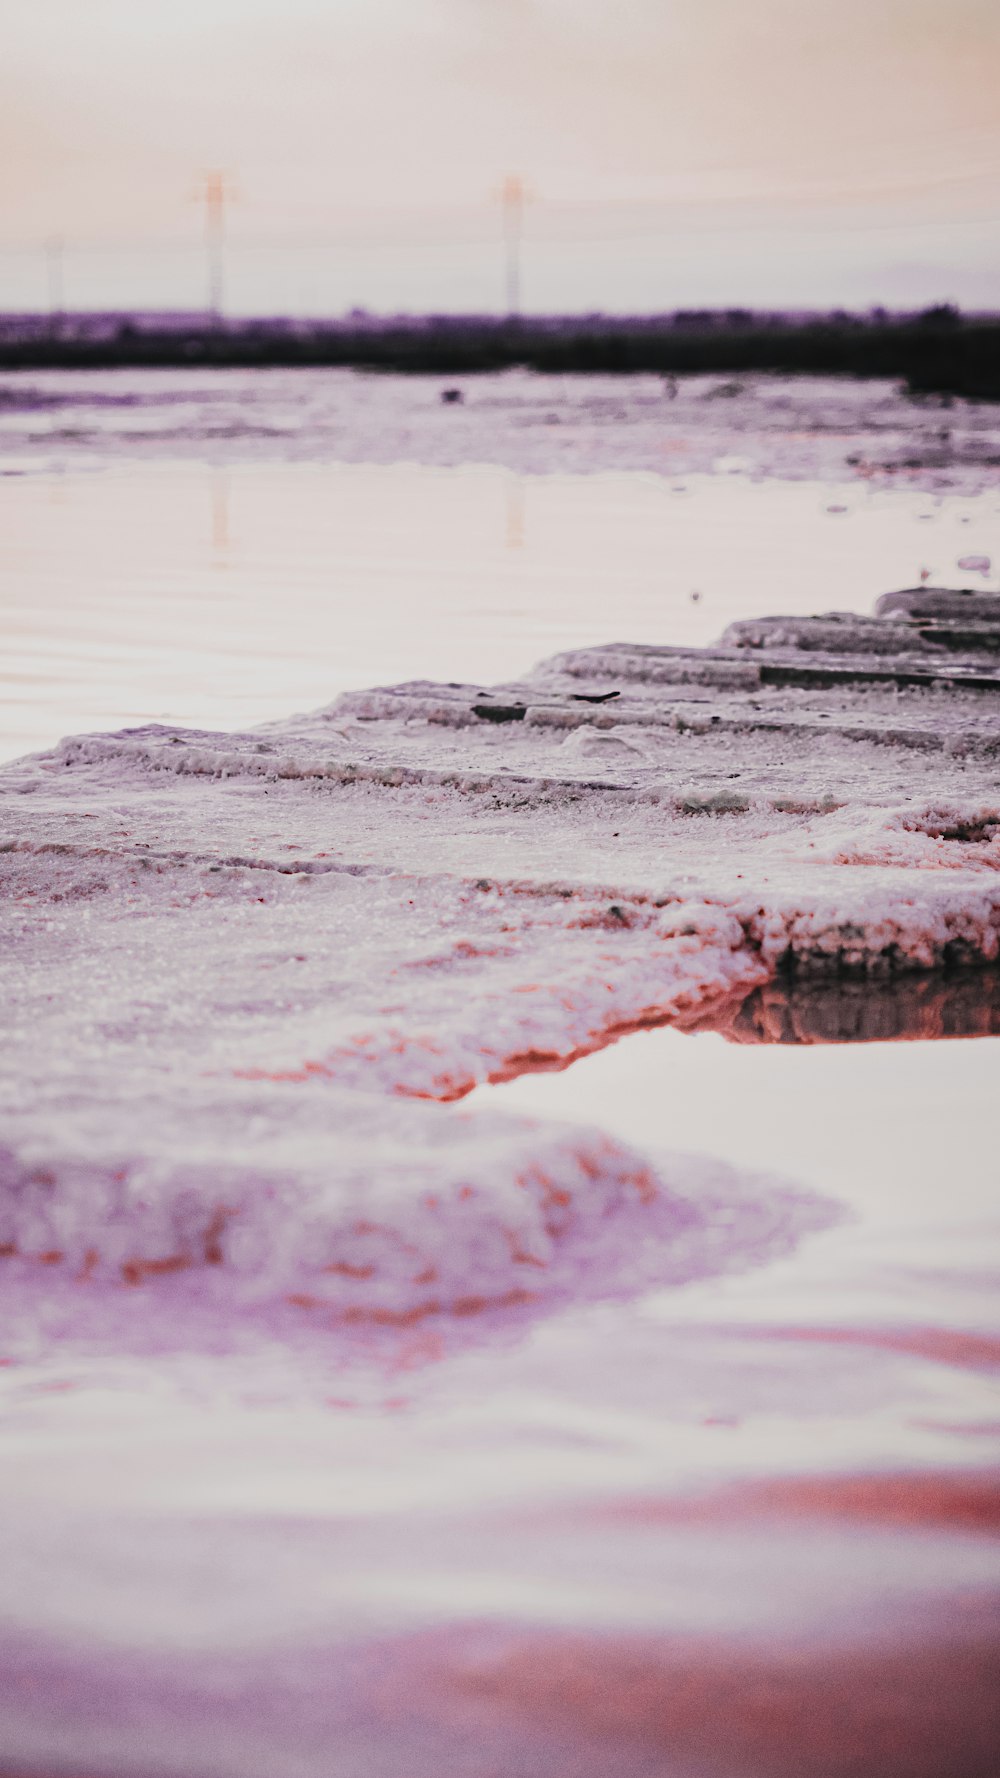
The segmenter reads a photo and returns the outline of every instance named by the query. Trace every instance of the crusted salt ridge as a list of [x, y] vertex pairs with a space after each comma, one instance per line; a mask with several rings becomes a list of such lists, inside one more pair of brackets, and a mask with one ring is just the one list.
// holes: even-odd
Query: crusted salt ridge
[[[247, 1288], [401, 1315], [518, 1295], [528, 1274], [581, 1281], [592, 1237], [609, 1278], [648, 1226], [658, 1265], [699, 1212], [696, 1176], [685, 1212], [656, 1167], [626, 1203], [643, 1163], [591, 1136], [468, 1119], [459, 1136], [438, 1137], [460, 1113], [411, 1101], [458, 1098], [478, 1081], [566, 1060], [632, 1026], [664, 1017], [695, 1024], [708, 1008], [734, 1007], [783, 967], [831, 974], [995, 961], [1000, 947], [1000, 815], [994, 759], [1000, 736], [995, 678], [959, 646], [941, 667], [925, 606], [876, 623], [902, 645], [844, 646], [858, 628], [829, 619], [752, 630], [703, 653], [618, 646], [554, 658], [516, 686], [407, 686], [347, 697], [328, 710], [239, 736], [151, 728], [72, 740], [3, 772], [4, 973], [10, 1047], [0, 1122], [7, 1157], [0, 1196], [11, 1263], [63, 1253], [68, 1268], [173, 1285], [174, 1262]], [[387, 1245], [376, 1263], [350, 1257], [362, 1200], [376, 1206]], [[548, 1189], [570, 1193], [572, 1230], [540, 1252]], [[419, 1208], [442, 1180], [446, 1215]], [[788, 673], [762, 680], [762, 655]], [[754, 1247], [733, 1235], [732, 1264]], [[435, 1292], [415, 1282], [431, 1266]]]
[[[169, 1300], [208, 1300], [243, 1308], [284, 1299], [303, 1310], [330, 1311], [339, 1319], [403, 1324], [433, 1313], [471, 1314], [500, 1305], [541, 1312], [559, 1300], [629, 1295], [652, 1284], [676, 1283], [775, 1257], [806, 1231], [831, 1221], [831, 1207], [813, 1197], [695, 1156], [661, 1156], [654, 1162], [595, 1130], [395, 1101], [310, 1082], [293, 1095], [272, 1085], [225, 1087], [190, 1076], [166, 1084], [141, 1076], [116, 1100], [113, 1120], [98, 1100], [43, 1094], [55, 1130], [43, 1139], [36, 1119], [7, 1118], [9, 1146], [0, 1153], [0, 1248], [21, 1276], [40, 1267], [80, 1283], [154, 1287]], [[179, 1124], [176, 1101], [183, 1086], [184, 1114]]]
[[947, 620], [957, 618], [964, 622], [971, 617], [978, 623], [1000, 624], [1000, 595], [969, 588], [952, 589], [923, 585], [916, 588], [895, 590], [879, 596], [875, 604], [876, 617], [890, 616], [912, 620]]
[[[7, 929], [8, 1028], [23, 1072], [43, 1079], [70, 1057], [77, 1069], [99, 1042], [104, 1074], [143, 1064], [174, 1072], [180, 1059], [207, 1077], [296, 1083], [319, 1077], [366, 1090], [447, 1099], [529, 1062], [556, 1061], [601, 1042], [617, 1027], [694, 1009], [706, 1001], [743, 993], [768, 974], [734, 914], [693, 901], [651, 904], [548, 891], [521, 893], [434, 877], [359, 877], [334, 871], [313, 873], [60, 857], [17, 852], [3, 859], [7, 887], [16, 889]], [[36, 891], [41, 866], [47, 888]]]

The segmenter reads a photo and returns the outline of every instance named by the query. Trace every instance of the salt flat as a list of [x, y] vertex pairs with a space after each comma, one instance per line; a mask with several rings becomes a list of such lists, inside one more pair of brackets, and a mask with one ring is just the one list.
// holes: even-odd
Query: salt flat
[[[524, 370], [460, 377], [388, 375], [360, 370], [172, 370], [8, 373], [0, 393], [0, 440], [8, 457], [27, 466], [148, 458], [362, 463], [495, 464], [526, 474], [644, 471], [658, 476], [710, 472], [850, 482], [892, 479], [967, 494], [994, 487], [1000, 447], [995, 404], [944, 396], [913, 397], [891, 380], [751, 373], [734, 377], [711, 375], [542, 375]], [[442, 404], [441, 395], [458, 381], [461, 400]]]
[[4, 1112], [7, 1178], [0, 1235], [9, 1256], [132, 1281], [191, 1271], [254, 1280], [251, 1296], [269, 1291], [388, 1317], [543, 1295], [563, 1244], [589, 1241], [588, 1224], [660, 1196], [657, 1170], [596, 1136], [506, 1130], [415, 1102], [455, 1100], [480, 1081], [566, 1060], [639, 1023], [701, 1016], [712, 1003], [742, 997], [780, 970], [879, 973], [996, 961], [1000, 938], [996, 599], [919, 591], [875, 616], [739, 623], [714, 650], [613, 646], [554, 658], [522, 682], [493, 687], [413, 685], [348, 695], [315, 716], [228, 736], [155, 727], [69, 741], [4, 770], [7, 1000], [13, 1038]]
[[[711, 647], [659, 646], [652, 602], [641, 641], [566, 649], [534, 668], [455, 684], [428, 679], [350, 692], [310, 715], [235, 729], [160, 723], [73, 737], [2, 771], [4, 1065], [0, 1104], [0, 1389], [6, 1440], [0, 1539], [0, 1770], [181, 1778], [329, 1778], [424, 1778], [620, 1772], [847, 1778], [875, 1746], [886, 1778], [986, 1777], [995, 1769], [995, 1243], [989, 1130], [1000, 915], [996, 595], [924, 589], [864, 614], [744, 617]], [[629, 429], [609, 411], [577, 424], [575, 452], [605, 426], [609, 462]], [[629, 637], [603, 580], [586, 635]], [[517, 430], [549, 449], [541, 390], [526, 391]], [[135, 450], [204, 452], [209, 431], [173, 442], [154, 425]], [[27, 447], [40, 464], [84, 448], [53, 429]], [[972, 1034], [977, 1043], [845, 1044], [841, 1039]], [[399, 397], [367, 417], [398, 454]], [[414, 426], [421, 452], [455, 412], [434, 406]], [[827, 434], [821, 448], [849, 479], [854, 445]], [[781, 461], [794, 474], [798, 412], [785, 411]], [[949, 469], [884, 470], [930, 489]], [[739, 411], [730, 394], [705, 400], [704, 414]], [[948, 421], [909, 406], [914, 426]]]

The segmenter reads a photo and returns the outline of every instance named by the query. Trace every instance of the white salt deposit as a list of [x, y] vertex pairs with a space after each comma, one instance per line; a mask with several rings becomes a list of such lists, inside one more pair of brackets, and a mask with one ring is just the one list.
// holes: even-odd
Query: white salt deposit
[[[399, 1317], [597, 1290], [600, 1294], [750, 1261], [783, 1220], [788, 1239], [817, 1212], [758, 1186], [759, 1223], [735, 1213], [749, 1189], [732, 1177], [708, 1183], [694, 1163], [652, 1163], [591, 1131], [540, 1127], [411, 1101], [457, 1099], [478, 1082], [568, 1060], [638, 1023], [696, 1019], [786, 970], [883, 972], [994, 960], [1000, 948], [1000, 819], [994, 623], [967, 595], [957, 620], [926, 591], [873, 619], [769, 620], [735, 626], [712, 651], [614, 645], [553, 658], [524, 680], [498, 687], [416, 684], [348, 695], [317, 715], [231, 735], [153, 727], [70, 740], [4, 771], [5, 996], [13, 1043], [3, 1105], [4, 1166], [0, 1235], [10, 1262], [32, 1259], [84, 1278], [173, 1286], [194, 1271], [239, 1303], [291, 1296], [327, 1309]], [[703, 1236], [724, 1199], [730, 1243]]]
[[950, 397], [911, 397], [893, 381], [760, 373], [729, 380], [706, 374], [665, 379], [656, 375], [540, 375], [522, 370], [466, 377], [461, 402], [442, 404], [442, 378], [353, 371], [171, 369], [167, 371], [43, 372], [6, 380], [0, 409], [0, 441], [10, 459], [30, 465], [155, 456], [368, 463], [499, 464], [526, 474], [634, 470], [672, 477], [694, 473], [868, 482], [898, 475], [918, 486], [969, 492], [994, 486], [998, 449], [996, 405]]

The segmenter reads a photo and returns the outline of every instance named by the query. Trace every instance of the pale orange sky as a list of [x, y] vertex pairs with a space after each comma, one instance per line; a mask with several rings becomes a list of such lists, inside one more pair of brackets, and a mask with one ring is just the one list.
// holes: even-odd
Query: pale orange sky
[[535, 195], [526, 226], [525, 291], [528, 307], [668, 307], [681, 301], [898, 301], [950, 296], [978, 305], [1000, 305], [1000, 7], [995, 0], [466, 0], [16, 0], [3, 0], [3, 65], [0, 77], [0, 266], [6, 307], [42, 300], [41, 241], [64, 236], [67, 302], [89, 302], [200, 301], [199, 216], [190, 198], [201, 168], [220, 165], [235, 175], [241, 196], [231, 215], [230, 297], [234, 307], [493, 306], [499, 299], [496, 188], [506, 170], [522, 171]]

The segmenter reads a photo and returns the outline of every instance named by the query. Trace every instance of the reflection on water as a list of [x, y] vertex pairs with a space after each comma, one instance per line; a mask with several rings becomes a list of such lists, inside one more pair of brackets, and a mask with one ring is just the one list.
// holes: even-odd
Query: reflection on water
[[211, 547], [215, 567], [226, 567], [226, 559], [230, 546], [230, 489], [229, 474], [226, 469], [219, 467], [211, 471]]
[[[465, 1104], [577, 1120], [598, 1114], [603, 1128], [643, 1149], [663, 1145], [711, 1153], [746, 1166], [779, 1172], [847, 1204], [867, 1225], [875, 1221], [894, 1228], [900, 1249], [884, 1257], [895, 1270], [902, 1248], [919, 1249], [929, 1227], [950, 1227], [955, 1248], [969, 1242], [967, 1264], [980, 1263], [988, 1252], [971, 1230], [998, 1215], [995, 1156], [988, 1112], [1000, 1058], [1000, 1036], [959, 1037], [947, 1043], [919, 1039], [918, 1026], [954, 1020], [982, 1030], [996, 1026], [997, 971], [989, 970], [937, 980], [917, 977], [888, 984], [768, 985], [693, 1036], [668, 1027], [641, 1031], [581, 1060], [562, 1074], [526, 1075], [511, 1083], [478, 1087]], [[959, 1323], [974, 1307], [963, 1278], [956, 1278], [948, 1313]], [[810, 1255], [856, 1236], [842, 1229], [808, 1245]], [[850, 1319], [852, 1279], [844, 1276], [842, 1312]], [[993, 1304], [980, 1308], [986, 1327], [993, 1327]], [[923, 1264], [940, 1257], [933, 1241], [923, 1254]], [[888, 1031], [915, 1041], [884, 1041]], [[983, 992], [982, 1017], [976, 1006], [977, 983]]]
[[525, 538], [524, 522], [525, 514], [525, 489], [522, 479], [512, 475], [507, 478], [506, 542], [508, 549], [519, 549], [524, 546]]
[[885, 589], [917, 583], [924, 571], [945, 584], [964, 580], [955, 565], [972, 536], [986, 548], [998, 521], [986, 496], [936, 505], [923, 493], [903, 489], [854, 493], [850, 512], [829, 516], [830, 489], [818, 483], [752, 482], [741, 476], [689, 476], [681, 486], [649, 474], [520, 476], [502, 468], [230, 463], [219, 460], [0, 476], [0, 758], [50, 744], [65, 734], [159, 720], [208, 727], [240, 727], [326, 704], [342, 690], [415, 678], [493, 682], [519, 675], [548, 653], [621, 639], [692, 646], [712, 641], [737, 617], [832, 608], [867, 610]]
[[699, 1023], [699, 1030], [716, 1029], [732, 1042], [756, 1044], [862, 1043], [1000, 1036], [1000, 969], [965, 969], [943, 974], [900, 974], [879, 983], [876, 989], [866, 979], [805, 979], [784, 977], [753, 990], [743, 1002]]
[[[622, 1772], [629, 1778], [857, 1778], [877, 1746], [881, 1778], [993, 1778], [997, 1627], [995, 1313], [998, 1254], [992, 1102], [1000, 1041], [743, 1045], [667, 1029], [633, 1036], [561, 1073], [477, 1090], [476, 1102], [601, 1121], [638, 1142], [730, 1154], [835, 1193], [852, 1217], [740, 1275], [647, 1293], [631, 1303], [575, 1303], [533, 1323], [498, 1314], [476, 1330], [441, 1317], [346, 1347], [335, 1329], [309, 1313], [232, 1329], [175, 1312], [166, 1338], [150, 1343], [160, 1285], [111, 1296], [49, 1276], [33, 1343], [0, 1371], [10, 1437], [0, 1528], [0, 1699], [18, 1772], [82, 1771], [104, 1778], [144, 1771], [148, 1745], [167, 1778], [272, 1778], [272, 1774], [486, 1778]], [[816, 1012], [792, 995], [766, 1013], [808, 1031]]]

